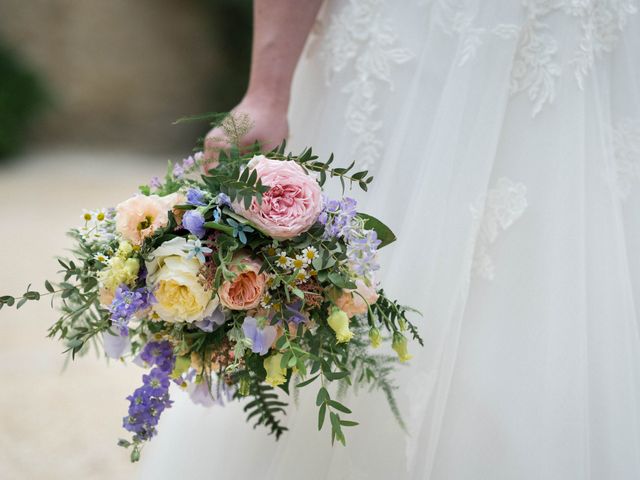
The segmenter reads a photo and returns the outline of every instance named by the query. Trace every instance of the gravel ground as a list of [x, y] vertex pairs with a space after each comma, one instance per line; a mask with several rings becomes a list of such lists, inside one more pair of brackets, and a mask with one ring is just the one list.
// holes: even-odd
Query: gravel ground
[[[126, 396], [139, 384], [141, 372], [138, 367], [110, 363], [92, 354], [70, 363], [64, 372], [65, 358], [62, 345], [45, 337], [47, 328], [57, 317], [46, 301], [27, 304], [19, 311], [4, 309], [0, 312], [0, 476], [3, 480], [24, 479], [131, 479], [136, 477], [136, 466], [129, 463], [126, 450], [116, 446], [117, 439], [122, 436], [121, 419], [127, 408]], [[94, 208], [112, 205], [134, 193], [138, 184], [163, 171], [165, 163], [136, 155], [74, 151], [30, 154], [11, 166], [0, 170], [0, 218], [2, 233], [0, 237], [0, 294], [19, 294], [31, 280], [37, 289], [43, 290], [43, 280], [55, 278], [56, 264], [53, 258], [71, 245], [64, 231], [80, 222], [81, 208]]]

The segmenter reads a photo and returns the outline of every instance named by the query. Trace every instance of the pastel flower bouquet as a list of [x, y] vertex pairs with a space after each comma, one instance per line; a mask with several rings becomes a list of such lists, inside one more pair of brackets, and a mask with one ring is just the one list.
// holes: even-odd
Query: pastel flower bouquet
[[[285, 145], [263, 154], [258, 145], [243, 151], [236, 146], [220, 151], [218, 162], [205, 166], [202, 152], [170, 166], [164, 180], [156, 178], [140, 188], [140, 193], [110, 209], [84, 212], [82, 226], [69, 231], [75, 242], [74, 259], [59, 259], [62, 281], [45, 283], [46, 293], [29, 289], [20, 297], [0, 296], [0, 306], [20, 306], [49, 294], [59, 300], [60, 317], [48, 334], [63, 341], [72, 357], [85, 352], [93, 345], [110, 358], [131, 361], [147, 369], [140, 386], [128, 397], [129, 407], [122, 426], [133, 435], [118, 444], [131, 449], [131, 461], [138, 461], [142, 445], [157, 433], [158, 419], [171, 404], [169, 387], [172, 382], [185, 390], [196, 404], [208, 406], [246, 397], [247, 421], [264, 426], [278, 438], [286, 429], [282, 422], [287, 394], [316, 383], [319, 431], [328, 423], [333, 441], [345, 442], [344, 428], [358, 424], [349, 418], [351, 411], [339, 401], [347, 387], [383, 390], [395, 415], [402, 422], [393, 398], [395, 365], [411, 358], [407, 351], [407, 336], [423, 343], [406, 314], [412, 310], [387, 297], [376, 281], [376, 251], [395, 240], [393, 233], [380, 221], [357, 210], [356, 202], [347, 197], [335, 201], [324, 197], [322, 188], [327, 178], [339, 178], [343, 188], [352, 184], [366, 191], [372, 177], [365, 171], [332, 167], [333, 157], [324, 163], [307, 148], [299, 155], [285, 154]], [[379, 353], [375, 349], [387, 341], [397, 354]], [[221, 120], [223, 129], [237, 120], [229, 115]]]

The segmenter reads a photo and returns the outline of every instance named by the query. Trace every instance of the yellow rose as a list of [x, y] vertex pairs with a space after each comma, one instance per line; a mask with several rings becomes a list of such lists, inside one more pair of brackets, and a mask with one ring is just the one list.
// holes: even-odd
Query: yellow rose
[[218, 301], [211, 290], [206, 290], [199, 280], [201, 264], [197, 258], [187, 258], [186, 240], [180, 236], [164, 243], [154, 251], [146, 265], [148, 271], [147, 284], [154, 294], [156, 301], [152, 306], [152, 310], [164, 321], [173, 323], [178, 322], [197, 322], [210, 315], [218, 305]]
[[353, 332], [350, 331], [349, 326], [349, 318], [347, 314], [343, 311], [337, 308], [334, 308], [333, 311], [327, 320], [329, 326], [333, 329], [336, 334], [336, 338], [338, 343], [349, 342], [353, 336]]
[[403, 336], [399, 334], [394, 334], [394, 337], [392, 345], [393, 350], [395, 350], [398, 355], [400, 362], [405, 362], [411, 359], [412, 355], [409, 354], [407, 350], [407, 339]]
[[263, 362], [264, 367], [267, 373], [265, 381], [270, 385], [275, 387], [282, 384], [286, 382], [286, 369], [281, 368], [281, 364], [282, 354], [276, 353], [266, 358]]
[[108, 291], [113, 292], [119, 285], [124, 284], [131, 286], [136, 282], [139, 271], [140, 264], [138, 259], [132, 258], [124, 259], [120, 257], [114, 257], [109, 260], [107, 267], [99, 273], [99, 278], [104, 288]]

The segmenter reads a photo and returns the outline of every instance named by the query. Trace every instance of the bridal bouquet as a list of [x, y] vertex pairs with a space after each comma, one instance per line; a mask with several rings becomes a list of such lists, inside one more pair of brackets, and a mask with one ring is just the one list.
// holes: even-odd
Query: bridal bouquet
[[[350, 386], [383, 389], [397, 418], [402, 422], [392, 397], [394, 364], [408, 360], [407, 335], [422, 343], [415, 326], [407, 319], [408, 308], [387, 297], [376, 281], [376, 252], [396, 238], [378, 219], [357, 210], [356, 201], [347, 197], [337, 200], [325, 198], [321, 189], [328, 177], [337, 177], [344, 186], [351, 183], [365, 190], [373, 178], [365, 171], [332, 167], [333, 157], [322, 163], [309, 147], [299, 155], [285, 154], [285, 144], [263, 155], [257, 145], [245, 152], [234, 146], [203, 172], [202, 152], [170, 166], [164, 180], [156, 178], [114, 208], [84, 211], [82, 226], [69, 231], [75, 242], [74, 259], [59, 259], [62, 279], [59, 283], [45, 282], [46, 293], [29, 289], [20, 297], [0, 296], [0, 307], [17, 305], [49, 295], [58, 299], [61, 316], [48, 333], [64, 342], [72, 358], [94, 345], [110, 358], [128, 360], [147, 369], [140, 386], [128, 397], [129, 407], [122, 426], [133, 435], [118, 444], [131, 449], [131, 461], [138, 460], [142, 444], [156, 434], [159, 417], [171, 404], [169, 387], [172, 382], [186, 390], [194, 402], [206, 406], [246, 397], [247, 420], [266, 427], [278, 438], [287, 428], [281, 424], [286, 404], [275, 386], [287, 393], [317, 383], [318, 429], [330, 424], [332, 440], [345, 443], [343, 428], [358, 425], [348, 417], [351, 411], [339, 401], [341, 391]], [[397, 356], [372, 351], [388, 340]], [[221, 126], [229, 131], [234, 119], [228, 116]]]

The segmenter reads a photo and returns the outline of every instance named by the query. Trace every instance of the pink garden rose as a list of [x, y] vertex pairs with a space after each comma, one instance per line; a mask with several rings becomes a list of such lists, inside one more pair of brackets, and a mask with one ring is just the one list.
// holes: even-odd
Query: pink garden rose
[[233, 261], [234, 265], [230, 268], [236, 275], [235, 280], [223, 282], [218, 291], [219, 298], [222, 305], [232, 310], [249, 310], [258, 307], [263, 296], [266, 286], [267, 277], [265, 273], [259, 273], [262, 266], [261, 262], [243, 253], [235, 255]]
[[165, 227], [168, 223], [168, 211], [172, 210], [174, 206], [184, 201], [183, 196], [177, 192], [167, 196], [161, 197], [157, 195], [136, 195], [117, 205], [116, 210], [116, 229], [124, 239], [135, 245], [141, 245], [145, 238], [151, 235], [160, 228]]
[[363, 280], [359, 279], [355, 281], [357, 288], [355, 291], [351, 290], [343, 290], [341, 294], [335, 301], [336, 305], [347, 314], [350, 319], [353, 316], [367, 313], [367, 305], [372, 305], [377, 301], [379, 296], [376, 291], [375, 286], [371, 285], [367, 285]]
[[315, 179], [306, 173], [300, 165], [293, 161], [283, 161], [270, 159], [261, 155], [254, 156], [247, 167], [256, 170], [264, 185], [271, 187], [264, 195], [261, 205], [254, 199], [248, 211], [239, 203], [234, 204], [234, 210], [252, 222], [264, 233], [278, 240], [285, 240], [295, 237], [309, 229], [316, 221], [322, 209], [321, 188]]

